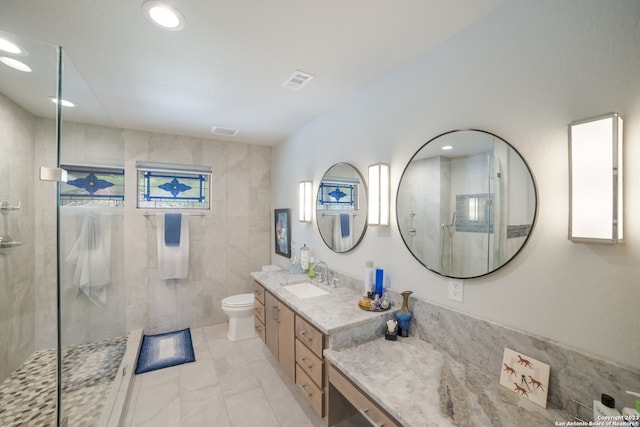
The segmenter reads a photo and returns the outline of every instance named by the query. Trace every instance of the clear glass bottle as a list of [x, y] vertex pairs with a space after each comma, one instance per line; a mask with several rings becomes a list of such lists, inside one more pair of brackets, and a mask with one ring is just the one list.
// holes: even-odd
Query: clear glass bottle
[[308, 247], [307, 247], [305, 243], [302, 248], [300, 250], [300, 268], [303, 273], [307, 273], [309, 269], [310, 251]]

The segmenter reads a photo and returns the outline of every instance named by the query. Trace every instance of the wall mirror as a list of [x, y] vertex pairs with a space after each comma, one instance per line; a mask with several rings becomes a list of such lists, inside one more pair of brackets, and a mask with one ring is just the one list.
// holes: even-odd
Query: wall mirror
[[348, 163], [337, 163], [329, 168], [323, 177], [319, 185], [316, 202], [316, 220], [319, 232], [326, 245], [334, 251], [340, 253], [348, 252], [357, 246], [364, 236], [367, 225], [367, 190], [363, 176], [355, 167]]
[[495, 135], [481, 130], [458, 130], [442, 134], [425, 143], [409, 161], [400, 179], [397, 195], [396, 211], [399, 230], [405, 244], [414, 257], [428, 269], [443, 276], [462, 279], [482, 276], [499, 269], [515, 257], [527, 241], [535, 221], [537, 209], [537, 195], [533, 175], [522, 157], [508, 142]]

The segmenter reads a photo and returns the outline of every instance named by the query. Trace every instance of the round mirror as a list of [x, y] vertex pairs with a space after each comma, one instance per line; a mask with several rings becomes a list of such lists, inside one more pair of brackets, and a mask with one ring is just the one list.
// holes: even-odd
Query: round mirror
[[434, 138], [422, 146], [410, 160], [401, 177], [397, 194], [396, 211], [399, 230], [405, 244], [414, 257], [428, 269], [443, 276], [462, 279], [483, 276], [501, 268], [519, 252], [526, 242], [534, 224], [537, 210], [537, 197], [534, 179], [528, 166], [520, 154], [508, 143], [496, 135], [480, 130], [459, 130], [445, 133]]
[[337, 163], [327, 170], [319, 185], [316, 202], [316, 221], [321, 236], [326, 245], [334, 251], [340, 253], [347, 252], [356, 247], [363, 238], [367, 225], [367, 193], [364, 178], [355, 167], [347, 163]]

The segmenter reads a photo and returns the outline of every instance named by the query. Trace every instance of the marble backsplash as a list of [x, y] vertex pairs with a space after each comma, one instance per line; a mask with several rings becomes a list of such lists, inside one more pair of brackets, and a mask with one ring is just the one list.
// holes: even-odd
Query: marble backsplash
[[[547, 404], [549, 408], [565, 410], [570, 414], [575, 414], [576, 410], [575, 400], [589, 407], [603, 392], [616, 398], [616, 407], [620, 409], [625, 406], [634, 407], [635, 398], [626, 394], [626, 390], [638, 391], [640, 387], [640, 370], [605, 361], [541, 337], [535, 336], [443, 307], [428, 302], [412, 296], [409, 301], [409, 307], [413, 314], [411, 334], [435, 346], [448, 354], [459, 363], [472, 365], [484, 371], [495, 371], [495, 382], [499, 382], [504, 348], [506, 347], [550, 365], [551, 371]], [[363, 286], [362, 280], [336, 273], [342, 285], [360, 291]], [[401, 304], [402, 298], [396, 291], [388, 290], [389, 296], [397, 307]], [[360, 337], [353, 337], [351, 344], [355, 346], [361, 343]], [[365, 335], [369, 336], [371, 331], [365, 331]], [[343, 348], [347, 340], [342, 339]]]

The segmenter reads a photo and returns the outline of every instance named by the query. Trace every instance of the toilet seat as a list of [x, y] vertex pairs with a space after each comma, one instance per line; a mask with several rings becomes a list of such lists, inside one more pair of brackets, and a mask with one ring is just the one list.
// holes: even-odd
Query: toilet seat
[[222, 307], [236, 308], [253, 307], [254, 303], [254, 297], [253, 293], [247, 293], [245, 294], [240, 294], [227, 297], [222, 300]]

